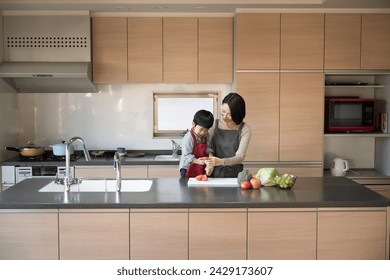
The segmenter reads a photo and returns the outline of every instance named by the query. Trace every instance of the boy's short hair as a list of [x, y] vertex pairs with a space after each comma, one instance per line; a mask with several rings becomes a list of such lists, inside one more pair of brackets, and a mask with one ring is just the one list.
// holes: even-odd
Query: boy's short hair
[[193, 121], [195, 125], [198, 125], [204, 128], [209, 129], [213, 126], [214, 120], [213, 114], [210, 112], [206, 110], [200, 110], [196, 112], [194, 116]]

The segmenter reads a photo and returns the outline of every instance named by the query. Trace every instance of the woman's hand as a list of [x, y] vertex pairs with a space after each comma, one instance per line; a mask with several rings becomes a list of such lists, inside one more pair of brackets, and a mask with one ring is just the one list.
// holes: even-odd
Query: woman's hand
[[210, 167], [220, 166], [225, 164], [225, 163], [224, 159], [222, 159], [217, 157], [211, 156], [213, 157], [209, 157], [209, 159], [205, 161], [206, 165]]

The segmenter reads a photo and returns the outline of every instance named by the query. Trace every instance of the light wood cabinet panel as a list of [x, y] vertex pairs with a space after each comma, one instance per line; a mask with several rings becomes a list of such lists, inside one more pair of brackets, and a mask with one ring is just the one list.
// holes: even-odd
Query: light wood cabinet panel
[[162, 41], [162, 18], [138, 18], [128, 18], [128, 82], [133, 83], [160, 83], [163, 81], [162, 66], [163, 61], [162, 56], [162, 48], [163, 50]]
[[60, 251], [60, 259], [74, 259], [78, 260], [85, 259], [92, 260], [101, 259], [99, 260], [113, 259], [122, 260], [129, 259], [129, 215], [128, 211], [123, 213], [117, 212], [103, 212], [107, 210], [85, 212], [85, 210], [79, 210], [80, 212], [59, 213], [59, 229]]
[[148, 178], [178, 178], [180, 177], [179, 170], [179, 166], [177, 165], [149, 165], [148, 168]]
[[390, 14], [362, 14], [362, 25], [361, 58], [361, 69], [390, 69]]
[[15, 212], [0, 212], [0, 259], [5, 260], [53, 260], [58, 259], [58, 213], [37, 213], [30, 209], [31, 213]]
[[179, 259], [183, 260], [188, 259], [188, 209], [147, 209], [131, 210], [130, 217], [130, 250], [131, 252], [130, 259], [135, 260], [161, 260], [165, 259], [172, 260]]
[[390, 206], [388, 207], [387, 208], [387, 235], [386, 252], [386, 259], [389, 260], [390, 258]]
[[193, 260], [202, 259], [215, 259], [219, 260], [232, 259], [246, 259], [246, 242], [247, 216], [246, 209], [220, 209], [216, 210], [210, 209], [204, 209], [198, 210], [190, 209], [189, 218], [189, 259]]
[[364, 260], [373, 259], [385, 259], [386, 249], [384, 245], [386, 242], [386, 211], [363, 211], [339, 211], [323, 211], [318, 213], [318, 247], [317, 258], [321, 260], [330, 260], [345, 259], [349, 260], [358, 259]]
[[[75, 171], [75, 177], [78, 178], [116, 178], [115, 172], [113, 166], [76, 166]], [[131, 178], [147, 178], [147, 165], [122, 166], [121, 170], [122, 172], [122, 179]]]
[[324, 105], [324, 77], [323, 73], [281, 73], [280, 110], [280, 161], [323, 161], [323, 127]]
[[198, 21], [199, 26], [198, 29], [199, 36], [198, 40], [199, 50], [199, 75], [198, 82], [203, 83], [231, 83], [233, 79], [233, 18], [222, 18], [199, 18]]
[[324, 35], [324, 14], [281, 14], [281, 69], [289, 70], [294, 69], [304, 69], [306, 70], [319, 69], [323, 70]]
[[280, 14], [237, 14], [236, 19], [236, 69], [240, 70], [271, 69], [279, 69], [280, 65]]
[[93, 81], [97, 83], [127, 83], [127, 18], [112, 18], [94, 17], [92, 20], [92, 47], [93, 61]]
[[325, 14], [325, 69], [352, 69], [356, 70], [360, 69], [360, 51], [361, 29], [361, 14]]
[[172, 18], [163, 18], [163, 61], [164, 59], [163, 68], [164, 83], [197, 83], [198, 79], [198, 19], [189, 17], [188, 18], [172, 17]]
[[248, 213], [248, 259], [279, 259], [284, 260], [291, 259], [312, 260], [316, 259], [316, 230], [317, 214], [315, 210], [311, 211], [304, 210], [300, 212], [295, 209], [291, 209], [288, 213], [286, 208], [281, 211], [259, 211], [255, 210]]
[[244, 121], [250, 125], [252, 129], [252, 134], [250, 143], [246, 155], [245, 161], [278, 161], [279, 153], [279, 73], [249, 73], [239, 72], [236, 74], [237, 90], [243, 97], [246, 103], [246, 116]]

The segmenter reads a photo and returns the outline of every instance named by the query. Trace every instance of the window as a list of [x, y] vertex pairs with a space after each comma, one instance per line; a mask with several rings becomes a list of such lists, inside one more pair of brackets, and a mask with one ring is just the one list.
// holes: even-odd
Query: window
[[153, 137], [182, 137], [186, 130], [191, 128], [191, 126], [194, 114], [199, 110], [203, 109], [212, 112], [216, 117], [218, 113], [218, 104], [219, 92], [180, 92], [176, 93], [158, 92], [154, 92], [153, 94], [154, 110], [154, 121]]

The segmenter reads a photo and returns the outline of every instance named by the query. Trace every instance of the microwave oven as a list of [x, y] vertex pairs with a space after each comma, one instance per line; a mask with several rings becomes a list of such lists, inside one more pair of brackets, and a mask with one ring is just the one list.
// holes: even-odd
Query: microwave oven
[[371, 98], [345, 97], [325, 97], [325, 132], [374, 132], [374, 110], [375, 100]]

